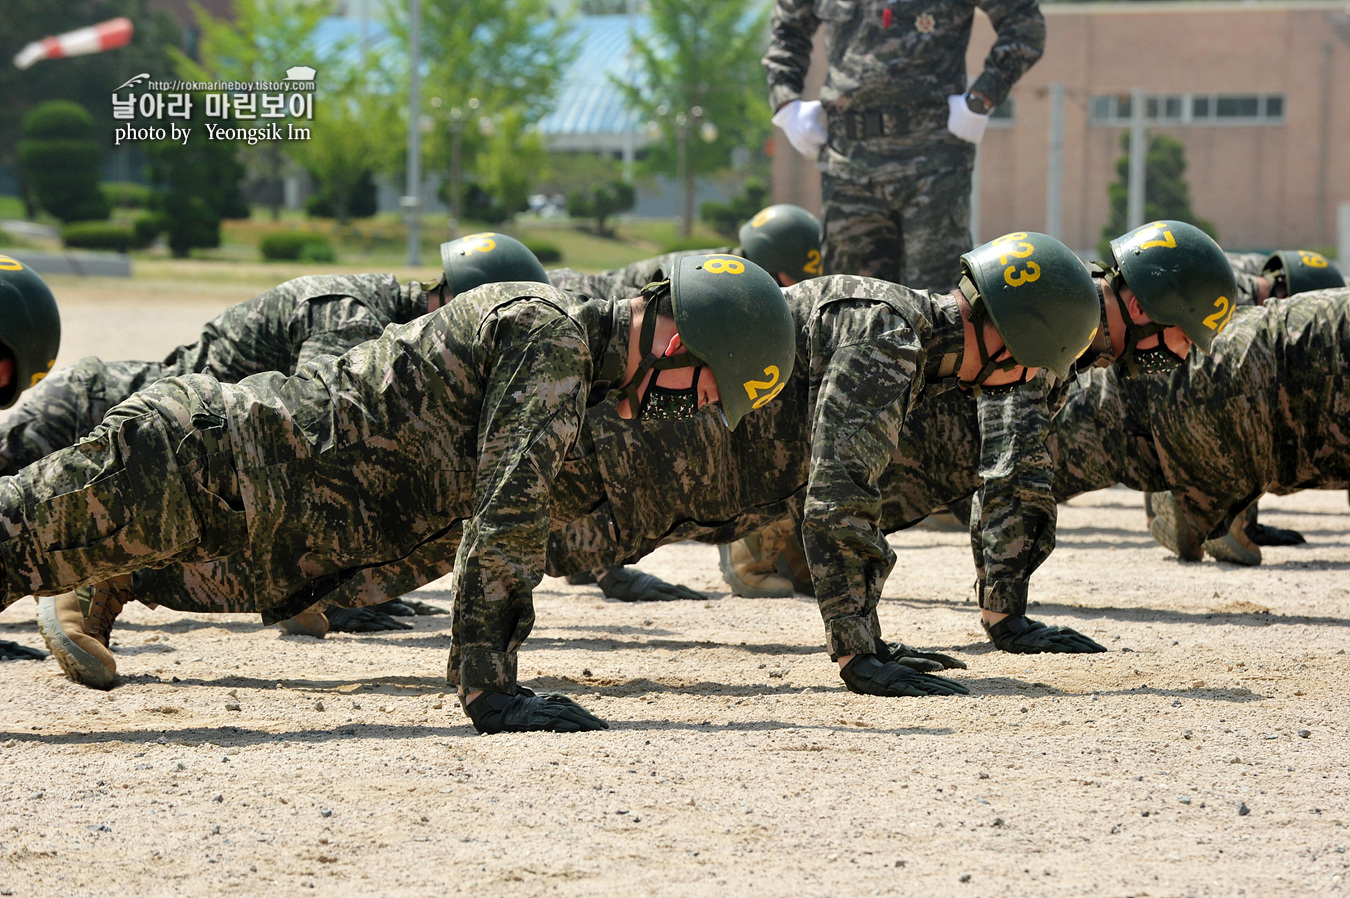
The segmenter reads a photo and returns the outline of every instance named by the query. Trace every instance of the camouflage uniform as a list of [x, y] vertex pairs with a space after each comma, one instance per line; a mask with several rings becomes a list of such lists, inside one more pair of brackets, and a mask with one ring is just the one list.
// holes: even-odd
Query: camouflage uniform
[[1170, 489], [1194, 534], [1220, 536], [1237, 515], [1263, 493], [1285, 494], [1307, 488], [1340, 489], [1350, 484], [1350, 384], [1350, 288], [1306, 292], [1260, 309], [1239, 309], [1207, 355], [1192, 354], [1185, 365], [1165, 377], [1117, 379], [1113, 372], [1096, 373], [1089, 387], [1073, 395], [1056, 422], [1053, 446], [1059, 456], [1055, 490], [1060, 497], [1121, 482], [1143, 491]]
[[823, 22], [829, 71], [820, 96], [827, 118], [828, 141], [818, 160], [822, 170], [823, 268], [826, 273], [860, 274], [943, 291], [954, 286], [951, 261], [970, 249], [970, 195], [976, 146], [947, 131], [948, 95], [966, 93], [966, 53], [976, 6], [988, 13], [998, 36], [986, 59], [984, 71], [971, 86], [997, 106], [1005, 100], [1013, 84], [1043, 53], [1046, 27], [1035, 0], [943, 0], [930, 4], [876, 0], [777, 0], [772, 17], [772, 43], [764, 58], [773, 110], [801, 97], [814, 34]]
[[[90, 437], [0, 481], [0, 554], [6, 605], [24, 594], [49, 594], [153, 565], [207, 561], [240, 552], [256, 577], [241, 588], [273, 620], [381, 581], [404, 591], [436, 567], [430, 561], [454, 557], [456, 599], [449, 678], [467, 687], [515, 692], [515, 652], [533, 625], [531, 590], [542, 575], [550, 518], [550, 487], [582, 425], [590, 385], [602, 369], [613, 372], [626, 356], [629, 306], [598, 301], [581, 304], [544, 285], [498, 284], [472, 291], [439, 311], [386, 332], [342, 356], [311, 359], [291, 377], [267, 372], [230, 385], [199, 374], [161, 381], [116, 407]], [[565, 519], [589, 509], [551, 509]]]
[[53, 451], [71, 445], [98, 425], [110, 408], [158, 379], [199, 372], [228, 383], [266, 370], [292, 374], [299, 365], [321, 354], [339, 355], [359, 343], [378, 337], [387, 324], [407, 322], [427, 312], [425, 285], [418, 283], [399, 284], [392, 274], [369, 274], [347, 276], [310, 276], [291, 280], [249, 301], [233, 305], [204, 326], [197, 342], [173, 349], [163, 362], [122, 361], [109, 363], [95, 357], [85, 358], [72, 367], [55, 371], [29, 391], [24, 401], [0, 425], [0, 475], [12, 474]]
[[[56, 371], [33, 389], [31, 396], [0, 425], [0, 474], [11, 474], [58, 449], [70, 446], [99, 425], [112, 407], [163, 378], [200, 372], [223, 382], [236, 382], [250, 375], [270, 371], [293, 374], [300, 365], [321, 355], [339, 355], [356, 345], [379, 336], [387, 324], [408, 322], [427, 312], [426, 285], [416, 282], [401, 284], [390, 274], [308, 276], [291, 280], [248, 301], [231, 306], [204, 326], [197, 342], [175, 348], [162, 362], [128, 361], [107, 362], [96, 357], [85, 358], [72, 367]], [[143, 602], [188, 612], [249, 612], [258, 608], [254, 595], [259, 573], [243, 554], [200, 563], [140, 570], [114, 580], [123, 601], [133, 596]], [[356, 600], [368, 605], [402, 593], [377, 594], [373, 586]]]
[[[551, 535], [550, 560], [554, 573], [604, 563], [604, 559], [630, 560], [663, 544], [687, 538], [724, 544], [786, 517], [802, 521], [805, 547], [833, 655], [874, 652], [881, 636], [874, 609], [895, 558], [880, 529], [900, 516], [887, 488], [915, 470], [902, 444], [910, 421], [935, 402], [957, 410], [976, 430], [972, 446], [956, 476], [973, 486], [924, 509], [911, 524], [946, 502], [982, 488], [985, 513], [979, 560], [991, 582], [991, 602], [1024, 602], [1025, 581], [1053, 545], [1054, 503], [1050, 496], [1049, 459], [1042, 448], [1048, 413], [1040, 383], [976, 397], [950, 388], [964, 347], [961, 317], [955, 299], [870, 279], [838, 276], [813, 279], [785, 290], [799, 328], [798, 364], [779, 397], [728, 433], [709, 409], [689, 421], [602, 430], [600, 420], [590, 422], [596, 448], [594, 459], [613, 501]], [[935, 458], [946, 454], [931, 446]]]
[[1234, 301], [1240, 305], [1259, 305], [1260, 289], [1259, 283], [1264, 267], [1270, 255], [1259, 253], [1237, 253], [1229, 252], [1225, 254], [1234, 271], [1238, 290]]

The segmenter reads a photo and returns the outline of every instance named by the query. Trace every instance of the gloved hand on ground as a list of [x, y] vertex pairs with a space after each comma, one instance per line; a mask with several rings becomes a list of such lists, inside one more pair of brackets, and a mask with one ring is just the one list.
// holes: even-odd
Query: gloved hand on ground
[[1107, 652], [1106, 648], [1090, 638], [1070, 628], [1047, 625], [1020, 615], [1010, 616], [991, 626], [984, 624], [985, 630], [997, 648], [1002, 651], [1015, 654], [1060, 653], [1096, 653]]
[[969, 694], [969, 689], [959, 682], [916, 671], [895, 661], [882, 662], [875, 654], [857, 654], [841, 669], [841, 676], [849, 690], [855, 693], [886, 697]]
[[605, 597], [625, 602], [673, 601], [680, 600], [707, 600], [706, 595], [679, 584], [672, 584], [633, 568], [617, 566], [604, 569], [596, 579]]
[[19, 660], [43, 660], [47, 657], [47, 653], [40, 650], [28, 647], [12, 641], [0, 640], [0, 662]]
[[514, 696], [498, 692], [484, 692], [467, 705], [465, 709], [478, 733], [494, 734], [504, 732], [546, 731], [566, 733], [608, 729], [608, 724], [590, 713], [574, 700], [560, 694], [537, 696], [530, 690], [518, 686]]
[[328, 607], [325, 612], [328, 622], [330, 632], [349, 632], [358, 633], [413, 629], [412, 625], [399, 620], [387, 609], [394, 602], [379, 605], [354, 608]]
[[888, 656], [881, 659], [891, 661], [919, 671], [929, 672], [944, 669], [967, 669], [966, 663], [952, 656], [937, 652], [927, 651], [897, 642], [885, 644]]

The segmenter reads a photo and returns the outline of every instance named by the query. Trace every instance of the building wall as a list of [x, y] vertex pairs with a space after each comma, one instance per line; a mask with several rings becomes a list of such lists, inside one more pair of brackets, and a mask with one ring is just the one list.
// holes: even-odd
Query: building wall
[[[1193, 211], [1215, 223], [1222, 243], [1230, 249], [1336, 245], [1337, 205], [1350, 201], [1350, 17], [1344, 2], [1046, 4], [1047, 53], [1013, 89], [1014, 119], [1008, 127], [990, 127], [980, 148], [977, 236], [985, 239], [1015, 229], [1046, 229], [1050, 108], [1049, 86], [1057, 81], [1065, 86], [1063, 118], [1062, 240], [1078, 249], [1094, 247], [1109, 216], [1107, 185], [1115, 180], [1123, 127], [1103, 127], [1092, 121], [1092, 97], [1144, 90], [1151, 94], [1208, 93], [1278, 95], [1283, 97], [1283, 121], [1276, 124], [1157, 124], [1149, 130], [1178, 138], [1185, 146]], [[818, 207], [818, 173], [776, 134], [774, 192], [776, 200]], [[977, 75], [994, 33], [983, 14], [977, 16], [967, 69]], [[819, 45], [812, 69], [814, 86], [824, 74]]]

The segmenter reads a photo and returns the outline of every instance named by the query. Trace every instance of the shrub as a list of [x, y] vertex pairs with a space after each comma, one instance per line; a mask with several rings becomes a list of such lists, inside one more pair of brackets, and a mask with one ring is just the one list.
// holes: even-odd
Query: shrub
[[135, 244], [136, 235], [131, 227], [116, 223], [88, 221], [68, 224], [61, 228], [61, 236], [65, 246], [71, 248], [102, 250], [109, 250], [125, 253]]
[[133, 222], [133, 229], [135, 237], [133, 247], [137, 249], [144, 249], [149, 247], [153, 244], [160, 234], [167, 230], [167, 221], [163, 214], [156, 213], [148, 213], [137, 217]]
[[77, 103], [56, 99], [39, 105], [25, 116], [22, 124], [23, 138], [16, 147], [24, 179], [42, 208], [63, 222], [107, 219], [110, 211], [107, 200], [99, 189], [98, 173], [104, 150], [94, 137], [94, 122], [90, 113]]
[[336, 258], [334, 247], [327, 239], [320, 238], [319, 240], [312, 240], [303, 244], [300, 250], [299, 257], [300, 261], [319, 262], [334, 262]]
[[264, 259], [275, 261], [334, 261], [335, 253], [329, 240], [323, 235], [310, 232], [279, 232], [267, 235], [261, 242], [260, 247]]
[[542, 264], [546, 265], [560, 263], [563, 257], [560, 249], [553, 244], [538, 242], [522, 241], [534, 254]]
[[116, 208], [148, 208], [152, 192], [149, 186], [128, 182], [105, 182], [100, 184], [99, 188], [108, 204]]

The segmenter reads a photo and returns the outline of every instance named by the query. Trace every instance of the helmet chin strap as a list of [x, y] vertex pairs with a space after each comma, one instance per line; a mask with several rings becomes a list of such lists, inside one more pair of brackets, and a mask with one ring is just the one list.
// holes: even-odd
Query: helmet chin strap
[[976, 345], [980, 355], [981, 369], [972, 381], [959, 381], [961, 387], [970, 391], [977, 397], [987, 390], [1015, 386], [1026, 381], [1026, 372], [1024, 367], [1022, 377], [1018, 380], [992, 388], [984, 386], [985, 381], [995, 373], [1011, 371], [1022, 366], [1011, 356], [1001, 361], [992, 361], [986, 345], [983, 325], [987, 317], [987, 312], [977, 288], [968, 275], [963, 274], [958, 287], [966, 298], [971, 310], [970, 323], [974, 328]]
[[[1165, 348], [1167, 352], [1180, 361], [1185, 361], [1168, 348], [1160, 335], [1168, 326], [1152, 321], [1145, 325], [1137, 324], [1131, 317], [1126, 303], [1121, 296], [1121, 287], [1125, 283], [1119, 271], [1113, 270], [1107, 273], [1110, 277], [1112, 290], [1125, 328], [1124, 347], [1120, 360], [1125, 365], [1127, 373], [1131, 376], [1138, 376], [1141, 372], [1137, 356], [1139, 343], [1155, 335], [1159, 336], [1159, 348]], [[1156, 350], [1142, 350], [1150, 353]]]
[[648, 372], [657, 372], [686, 367], [698, 367], [704, 363], [688, 352], [673, 356], [658, 355], [653, 352], [654, 335], [658, 318], [657, 305], [661, 297], [671, 289], [669, 279], [648, 283], [640, 293], [645, 301], [638, 347], [641, 357], [634, 376], [612, 388], [611, 392], [620, 392], [629, 402], [629, 407], [636, 421], [641, 416], [642, 408], [638, 390]]

